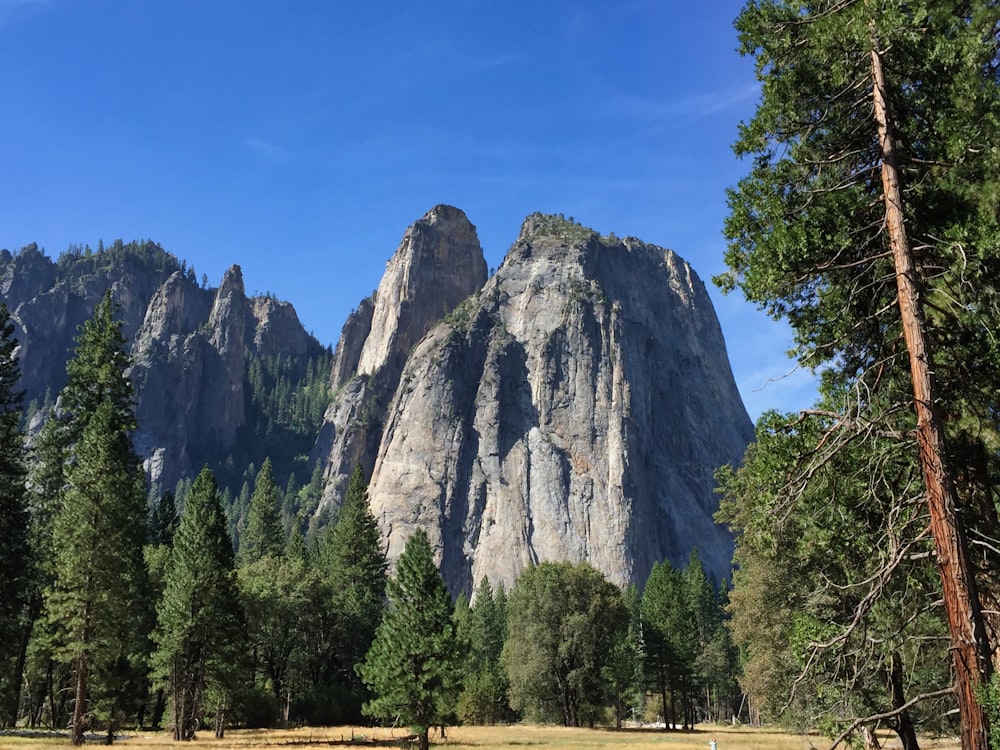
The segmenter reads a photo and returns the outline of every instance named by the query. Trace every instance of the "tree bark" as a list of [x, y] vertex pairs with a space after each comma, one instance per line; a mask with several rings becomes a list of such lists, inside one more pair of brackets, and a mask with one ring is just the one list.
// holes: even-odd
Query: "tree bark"
[[893, 727], [900, 740], [903, 750], [919, 750], [918, 740], [913, 722], [908, 710], [903, 708], [906, 702], [904, 690], [904, 677], [902, 660], [897, 651], [891, 655], [888, 676], [892, 709], [901, 711], [893, 722]]
[[85, 715], [88, 675], [88, 666], [87, 653], [84, 649], [77, 658], [76, 663], [75, 695], [71, 726], [71, 743], [78, 746], [84, 744], [85, 739], [84, 730], [84, 719]]
[[978, 700], [978, 691], [989, 679], [991, 671], [990, 650], [986, 637], [973, 570], [969, 557], [967, 540], [958, 513], [954, 479], [945, 463], [946, 441], [942, 419], [937, 412], [931, 358], [925, 330], [914, 259], [905, 228], [898, 168], [886, 92], [885, 76], [880, 54], [874, 44], [871, 53], [874, 105], [882, 159], [881, 170], [887, 225], [896, 274], [899, 309], [909, 358], [914, 395], [920, 463], [925, 483], [930, 522], [949, 626], [956, 693], [960, 714], [962, 747], [966, 750], [989, 750], [988, 720]]

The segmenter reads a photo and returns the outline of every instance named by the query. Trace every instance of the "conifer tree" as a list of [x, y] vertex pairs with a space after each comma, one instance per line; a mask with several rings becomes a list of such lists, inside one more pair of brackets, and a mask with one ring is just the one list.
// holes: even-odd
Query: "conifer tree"
[[280, 506], [277, 487], [275, 482], [272, 463], [268, 457], [264, 462], [256, 478], [247, 513], [246, 524], [240, 540], [240, 564], [248, 564], [270, 556], [278, 557], [282, 555], [286, 543], [280, 517]]
[[387, 563], [382, 544], [382, 535], [368, 505], [367, 485], [362, 467], [358, 464], [351, 474], [344, 504], [340, 510], [337, 523], [322, 536], [319, 564], [331, 592], [330, 608], [334, 619], [334, 641], [337, 645], [334, 678], [360, 698], [363, 687], [354, 668], [364, 657], [370, 648], [384, 608]]
[[358, 666], [358, 673], [376, 696], [365, 705], [365, 713], [373, 718], [388, 719], [397, 717], [408, 724], [419, 736], [419, 750], [427, 750], [429, 726], [442, 723], [450, 708], [449, 700], [455, 695], [462, 657], [453, 620], [453, 603], [433, 560], [433, 553], [425, 532], [420, 528], [410, 537], [398, 562], [396, 575], [388, 583], [390, 604], [364, 662]]
[[[654, 565], [646, 581], [640, 606], [644, 654], [644, 670], [650, 689], [661, 698], [665, 728], [677, 727], [677, 698], [682, 698], [691, 664], [691, 655], [687, 649], [692, 627], [690, 615], [685, 606], [681, 573], [665, 560]], [[682, 716], [686, 719], [686, 712], [681, 711]]]
[[211, 471], [206, 467], [200, 473], [193, 484], [176, 533], [163, 596], [158, 607], [154, 659], [155, 676], [166, 686], [171, 699], [174, 740], [192, 740], [203, 716], [202, 711], [207, 691], [211, 688], [220, 699], [216, 707], [217, 733], [224, 724], [226, 700], [239, 678], [244, 648], [244, 620], [238, 593], [232, 548], [217, 486]]
[[125, 374], [128, 357], [109, 293], [105, 295], [91, 319], [82, 326], [75, 354], [67, 368], [70, 377], [61, 398], [64, 408], [62, 422], [71, 460], [65, 472], [65, 488], [53, 521], [52, 546], [54, 552], [53, 581], [46, 594], [47, 619], [53, 629], [56, 657], [72, 665], [74, 671], [72, 730], [72, 743], [80, 745], [89, 714], [106, 721], [110, 740], [125, 708], [124, 702], [139, 691], [135, 682], [147, 654], [143, 626], [148, 620], [143, 609], [148, 601], [142, 550], [145, 533], [145, 486], [141, 465], [131, 445], [130, 433], [135, 427], [131, 401], [131, 386]]
[[[1000, 640], [1000, 557], [993, 542], [1000, 534], [996, 510], [998, 357], [996, 339], [1000, 223], [995, 200], [1000, 172], [1000, 80], [997, 75], [1000, 8], [992, 1], [873, 0], [750, 0], [737, 20], [742, 52], [755, 57], [762, 97], [754, 117], [741, 127], [736, 151], [753, 165], [729, 196], [727, 272], [716, 280], [726, 289], [740, 288], [747, 298], [793, 326], [799, 362], [823, 370], [823, 384], [838, 400], [806, 414], [804, 420], [833, 422], [809, 452], [820, 466], [830, 455], [874, 434], [893, 436], [897, 449], [918, 461], [950, 636], [963, 746], [983, 750], [990, 744], [990, 723], [980, 704]], [[911, 498], [899, 496], [895, 508], [903, 508]]]
[[495, 596], [488, 578], [484, 577], [477, 588], [473, 604], [465, 607], [463, 612], [456, 606], [456, 617], [462, 639], [469, 647], [464, 669], [465, 675], [462, 694], [459, 699], [459, 715], [465, 720], [478, 724], [492, 724], [511, 717], [508, 705], [508, 680], [500, 659], [506, 638], [506, 611], [502, 585]]
[[0, 727], [11, 726], [16, 719], [24, 660], [25, 639], [30, 569], [28, 539], [29, 521], [26, 503], [24, 441], [21, 426], [23, 391], [17, 390], [20, 375], [14, 326], [5, 304], [0, 301]]

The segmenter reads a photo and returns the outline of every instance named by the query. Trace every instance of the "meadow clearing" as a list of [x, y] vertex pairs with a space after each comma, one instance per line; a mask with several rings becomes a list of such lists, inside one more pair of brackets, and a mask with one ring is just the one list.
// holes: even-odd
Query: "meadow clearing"
[[[632, 750], [709, 750], [711, 740], [716, 740], [717, 750], [817, 750], [828, 747], [827, 739], [814, 735], [796, 735], [765, 729], [702, 725], [692, 732], [666, 732], [648, 729], [614, 731], [602, 729], [581, 729], [534, 725], [478, 727], [469, 726], [448, 728], [445, 740], [432, 733], [431, 746], [448, 749], [503, 750], [510, 748], [529, 748], [533, 750], [555, 750], [613, 748], [628, 748]], [[245, 748], [286, 748], [371, 747], [363, 740], [386, 740], [405, 737], [409, 732], [405, 729], [343, 727], [259, 730], [230, 730], [222, 740], [215, 739], [211, 731], [200, 732], [195, 741], [185, 744], [175, 743], [169, 732], [147, 732], [127, 733], [115, 744], [127, 750], [164, 750], [168, 747], [207, 748], [214, 750], [241, 750]], [[68, 736], [46, 735], [0, 735], [0, 750], [44, 750], [48, 748], [69, 746]], [[920, 747], [942, 750], [961, 747], [957, 740], [923, 740]], [[885, 737], [884, 748], [900, 747], [893, 737]], [[360, 741], [355, 745], [340, 744], [353, 737]], [[99, 745], [103, 738], [94, 737], [89, 745]]]

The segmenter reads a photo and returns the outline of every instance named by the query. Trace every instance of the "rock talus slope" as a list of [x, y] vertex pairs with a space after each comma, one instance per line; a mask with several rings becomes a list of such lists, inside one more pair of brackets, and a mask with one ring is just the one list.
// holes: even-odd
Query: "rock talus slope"
[[[369, 491], [370, 505], [386, 536], [390, 558], [397, 557], [414, 528], [423, 527], [435, 545], [444, 577], [453, 591], [469, 591], [482, 577], [510, 586], [524, 567], [540, 560], [588, 561], [618, 584], [642, 583], [654, 563], [664, 558], [682, 566], [695, 546], [710, 571], [728, 576], [733, 543], [727, 531], [715, 525], [714, 468], [740, 459], [753, 431], [733, 380], [718, 322], [702, 282], [677, 254], [633, 239], [602, 239], [588, 229], [552, 216], [532, 215], [497, 273], [430, 330], [413, 348], [398, 375], [378, 386], [393, 393], [365, 438], [376, 451]], [[346, 385], [353, 395], [339, 398], [329, 413], [345, 410], [374, 379], [361, 377]]]

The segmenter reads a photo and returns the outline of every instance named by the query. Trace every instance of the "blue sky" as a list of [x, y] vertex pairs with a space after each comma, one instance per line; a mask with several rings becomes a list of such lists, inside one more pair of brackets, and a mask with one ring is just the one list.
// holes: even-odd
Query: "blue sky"
[[812, 381], [786, 358], [788, 331], [736, 296], [721, 297], [709, 279], [723, 269], [725, 192], [747, 169], [730, 151], [740, 121], [750, 118], [758, 96], [752, 60], [738, 57], [733, 22], [742, 2], [687, 3], [674, 0], [471, 0], [404, 2], [193, 0], [0, 0], [0, 246], [14, 250], [35, 241], [54, 257], [74, 243], [150, 238], [189, 263], [215, 286], [228, 266], [241, 264], [248, 293], [269, 291], [294, 304], [305, 326], [324, 343], [335, 343], [347, 314], [377, 283], [405, 228], [438, 202], [456, 205], [476, 224], [490, 267], [498, 266], [527, 213], [563, 213], [605, 234], [631, 235], [678, 251], [710, 287], [743, 399], [753, 418], [766, 408], [801, 409], [813, 401]]

